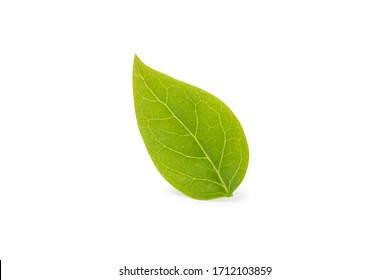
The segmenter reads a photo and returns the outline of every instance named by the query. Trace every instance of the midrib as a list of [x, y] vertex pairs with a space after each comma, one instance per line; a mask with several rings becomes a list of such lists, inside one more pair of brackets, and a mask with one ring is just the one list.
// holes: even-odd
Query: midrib
[[140, 76], [143, 81], [146, 86], [153, 95], [157, 100], [159, 102], [164, 105], [169, 111], [175, 119], [177, 119], [179, 123], [183, 126], [194, 139], [199, 146], [202, 151], [212, 166], [218, 177], [221, 182], [222, 187], [223, 187], [227, 194], [231, 194], [230, 193], [224, 181], [223, 180], [219, 171], [212, 161], [211, 159], [197, 138], [188, 128], [174, 113], [167, 104], [161, 101], [154, 93], [151, 89], [146, 82], [144, 78], [140, 73], [138, 70], [139, 77]]

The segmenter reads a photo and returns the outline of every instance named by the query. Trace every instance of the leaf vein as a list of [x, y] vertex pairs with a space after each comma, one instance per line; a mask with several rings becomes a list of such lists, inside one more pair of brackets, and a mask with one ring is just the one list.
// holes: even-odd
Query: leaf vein
[[[217, 167], [216, 167], [203, 147], [200, 143], [197, 138], [188, 128], [176, 115], [170, 108], [167, 104], [160, 100], [156, 95], [151, 89], [147, 83], [145, 79], [141, 74], [138, 68], [139, 77], [141, 78], [145, 85], [155, 98], [167, 107], [167, 108], [170, 112], [179, 122], [194, 138], [197, 143], [203, 152], [213, 168], [219, 178], [221, 182], [221, 185], [227, 193], [230, 193], [228, 188], [222, 178], [220, 172]], [[207, 104], [209, 107], [211, 106]]]

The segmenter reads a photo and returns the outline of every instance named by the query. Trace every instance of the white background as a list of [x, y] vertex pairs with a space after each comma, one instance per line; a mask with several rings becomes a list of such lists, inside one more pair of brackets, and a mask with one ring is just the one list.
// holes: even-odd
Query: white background
[[[273, 266], [273, 271], [269, 279], [389, 279], [390, 247], [389, 237], [390, 137], [390, 6], [386, 1], [15, 1], [1, 0], [0, 8], [0, 257], [3, 261], [3, 279], [128, 279], [117, 274], [122, 266], [165, 267], [177, 266], [210, 269], [214, 266]], [[247, 176], [232, 198], [209, 201], [192, 200], [177, 192], [159, 175], [147, 153], [137, 128], [133, 106], [131, 77], [134, 52], [151, 67], [211, 92], [226, 102], [241, 121], [248, 139], [251, 157]], [[224, 277], [205, 277], [165, 277], [169, 279], [224, 279]]]

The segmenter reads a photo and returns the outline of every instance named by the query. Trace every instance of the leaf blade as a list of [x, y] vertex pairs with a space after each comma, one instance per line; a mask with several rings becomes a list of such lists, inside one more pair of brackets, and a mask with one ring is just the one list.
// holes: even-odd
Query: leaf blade
[[220, 100], [206, 91], [173, 78], [155, 70], [146, 65], [135, 55], [133, 69], [133, 87], [135, 108], [138, 126], [146, 147], [156, 167], [160, 173], [170, 184], [183, 193], [195, 199], [210, 199], [227, 196], [231, 196], [243, 179], [245, 175], [249, 159], [249, 151], [245, 135], [240, 123], [232, 111]]

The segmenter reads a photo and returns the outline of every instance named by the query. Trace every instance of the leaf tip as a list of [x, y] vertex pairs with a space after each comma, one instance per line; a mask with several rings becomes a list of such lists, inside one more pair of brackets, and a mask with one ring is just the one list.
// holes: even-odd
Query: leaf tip
[[135, 52], [134, 57], [134, 62], [136, 62], [140, 61], [140, 60], [137, 54]]
[[146, 66], [143, 62], [138, 56], [135, 52], [134, 56], [133, 67], [134, 70], [137, 66], [137, 68], [141, 67], [145, 67]]

